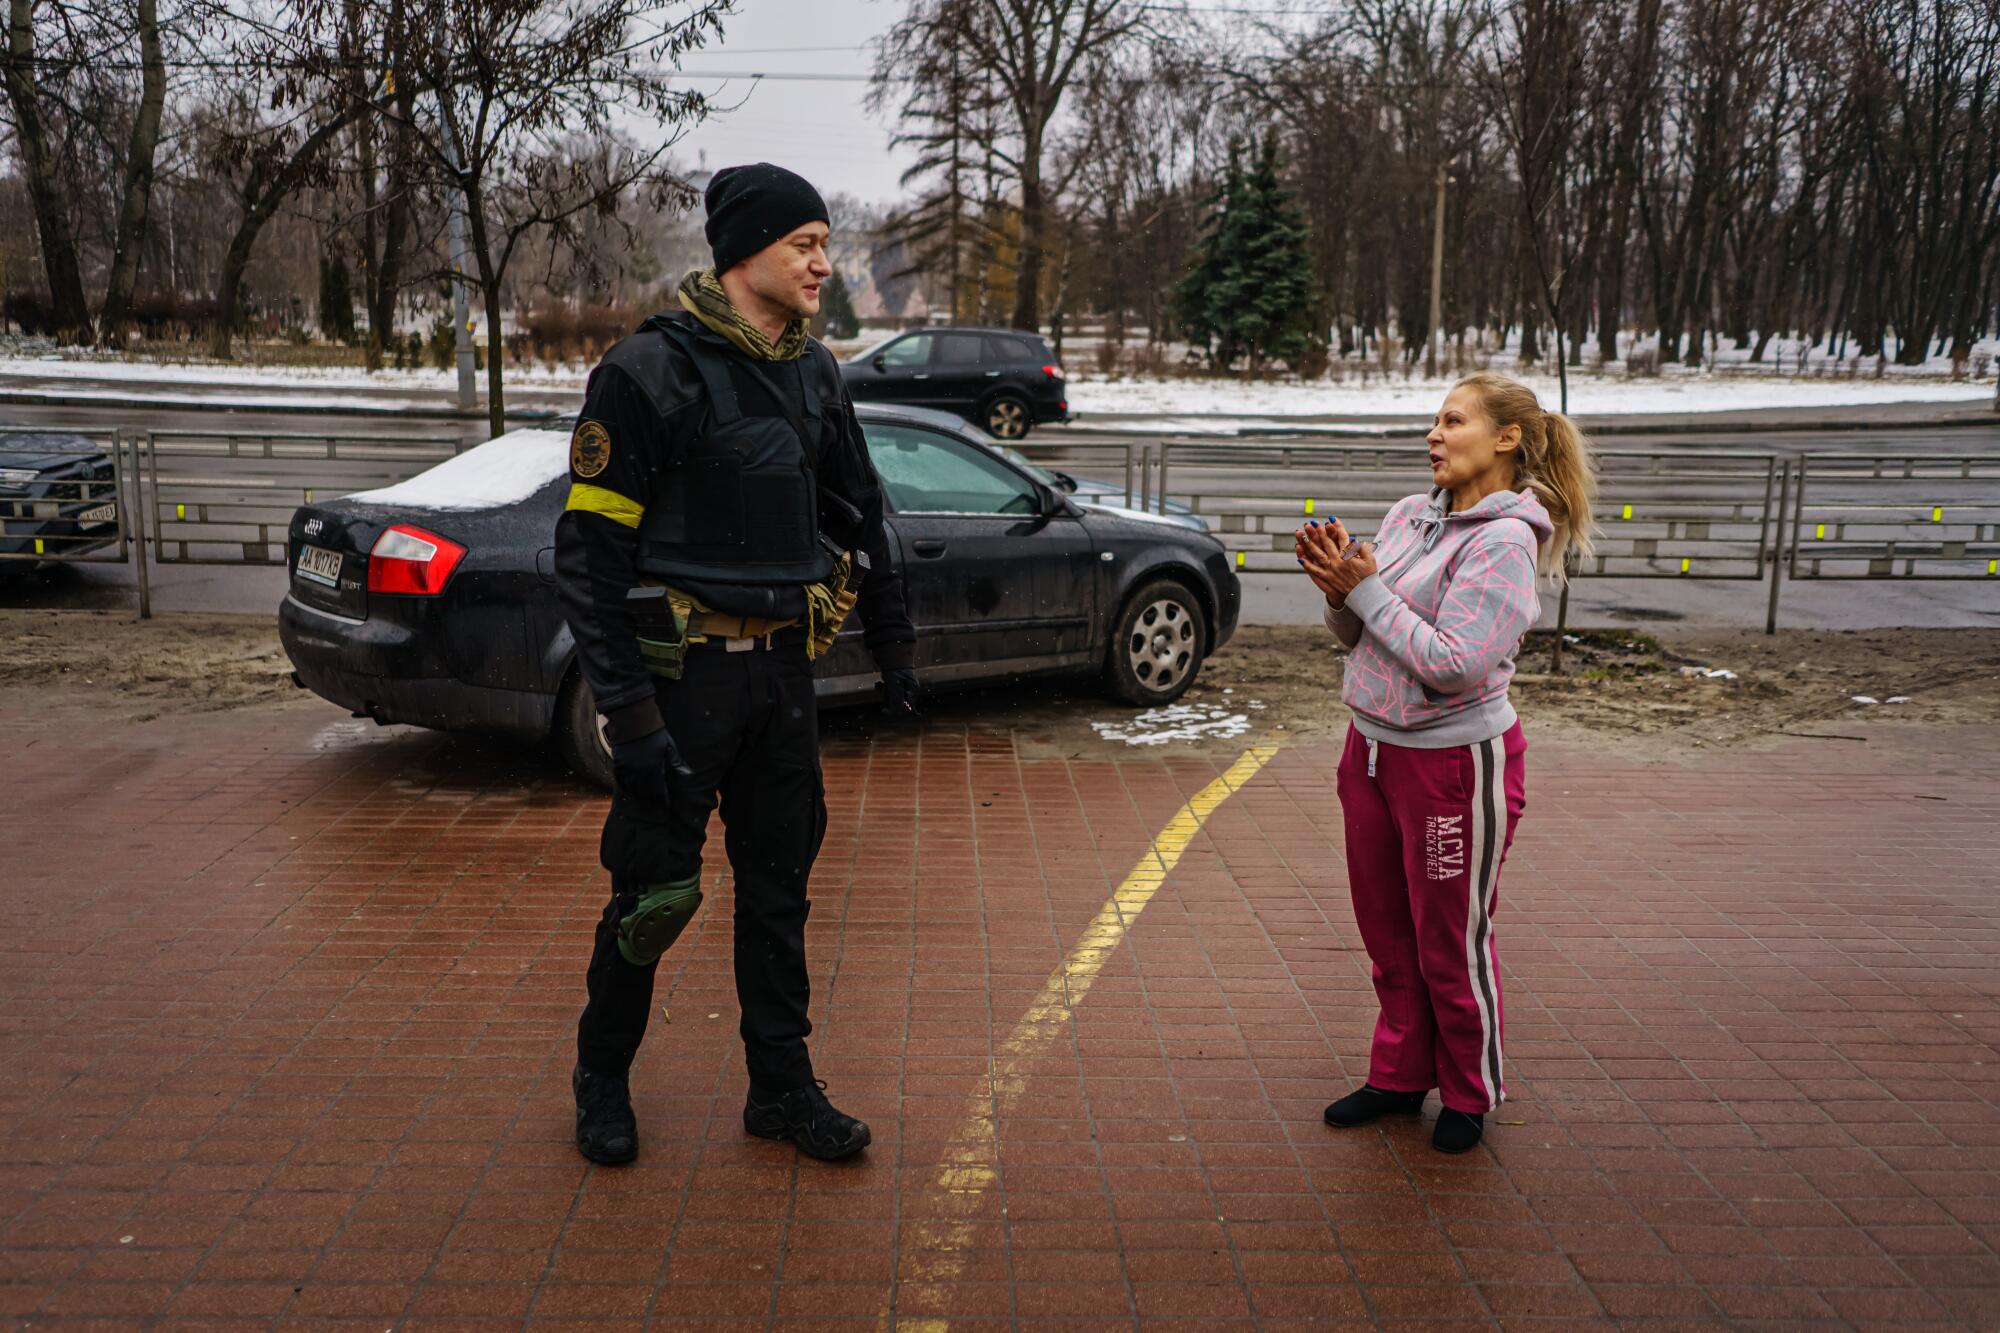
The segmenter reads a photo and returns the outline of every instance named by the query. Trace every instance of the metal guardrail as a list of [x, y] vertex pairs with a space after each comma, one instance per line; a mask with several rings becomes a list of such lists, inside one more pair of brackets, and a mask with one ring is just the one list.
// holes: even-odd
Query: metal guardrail
[[117, 429], [0, 428], [0, 446], [26, 438], [56, 436], [82, 439], [103, 450], [109, 463], [108, 476], [49, 481], [0, 481], [0, 562], [124, 563], [136, 539], [131, 524], [137, 511], [126, 491], [130, 473], [124, 440]]
[[[393, 484], [460, 452], [456, 441], [442, 437], [385, 440], [314, 434], [171, 431], [151, 431], [138, 446], [144, 462], [145, 503], [141, 517], [158, 564], [283, 564], [289, 523], [295, 510], [319, 494], [334, 496]], [[195, 460], [228, 460], [228, 475], [198, 475], [185, 467]], [[297, 475], [299, 462], [311, 464], [311, 483], [305, 485]]]
[[[1969, 498], [1963, 483], [1979, 481], [2000, 497], [2000, 458], [1812, 453], [1790, 461], [1762, 452], [1614, 449], [1599, 451], [1601, 538], [1581, 578], [1771, 581], [1766, 630], [1774, 630], [1782, 581], [2000, 579], [2000, 499]], [[136, 561], [142, 616], [150, 614], [148, 558], [164, 564], [282, 565], [292, 513], [314, 499], [394, 484], [462, 450], [451, 437], [380, 439], [325, 434], [0, 428], [0, 437], [61, 433], [91, 439], [112, 459], [112, 476], [87, 483], [112, 508], [113, 532], [85, 533], [80, 517], [61, 530], [46, 512], [8, 514], [9, 497], [0, 492], [0, 560]], [[1305, 518], [1331, 519], [1334, 498], [1351, 533], [1370, 537], [1390, 507], [1422, 481], [1407, 442], [1138, 440], [1114, 442], [1042, 440], [1014, 447], [1043, 466], [1070, 467], [1103, 481], [1107, 497], [1122, 482], [1125, 506], [1158, 513], [1174, 501], [1203, 517], [1245, 574], [1297, 574], [1291, 534]], [[1566, 623], [1566, 590], [1557, 625]]]
[[[1123, 455], [1128, 503], [1152, 512], [1179, 500], [1204, 519], [1244, 574], [1301, 574], [1293, 553], [1293, 532], [1306, 519], [1339, 516], [1356, 537], [1372, 537], [1390, 508], [1411, 493], [1415, 471], [1409, 443], [1160, 441], [1087, 445], [1043, 444], [1033, 452], [1045, 464], [1057, 464], [1091, 451]], [[1718, 450], [1613, 450], [1598, 451], [1600, 536], [1587, 566], [1571, 565], [1575, 577], [1630, 579], [1692, 578], [1755, 582], [1772, 573], [1765, 630], [1775, 632], [1783, 529], [1792, 470], [1773, 454]], [[1570, 588], [1566, 581], [1558, 601], [1557, 644], [1567, 623]], [[1679, 493], [1670, 497], [1641, 493], [1642, 482], [1670, 481]], [[1204, 485], [1203, 469], [1215, 474], [1213, 487]]]
[[[1236, 568], [1251, 573], [1297, 573], [1292, 533], [1309, 518], [1341, 517], [1355, 536], [1371, 537], [1389, 508], [1412, 492], [1413, 470], [1408, 445], [1166, 443], [1128, 446], [1138, 456], [1125, 464], [1138, 478], [1138, 508], [1153, 509], [1169, 499], [1187, 504], [1235, 554]], [[1605, 450], [1598, 453], [1602, 538], [1582, 576], [1613, 578], [1687, 577], [1758, 581], [1774, 557], [1785, 470], [1776, 455], [1720, 451]], [[1640, 482], [1669, 480], [1681, 493], [1669, 498], [1636, 494]], [[1223, 472], [1211, 481], [1190, 474], [1205, 468]]]
[[1989, 492], [2000, 497], [2000, 455], [1948, 458], [1907, 454], [1859, 456], [1816, 452], [1797, 459], [1798, 484], [1794, 493], [1786, 574], [1792, 581], [1876, 579], [1926, 581], [2000, 579], [2000, 498], [1973, 501], [1954, 493], [1954, 483], [1989, 482]]

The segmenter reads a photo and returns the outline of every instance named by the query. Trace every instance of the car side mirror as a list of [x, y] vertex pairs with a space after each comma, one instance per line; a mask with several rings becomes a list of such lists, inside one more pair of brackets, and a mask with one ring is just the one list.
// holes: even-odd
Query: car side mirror
[[886, 357], [882, 355], [877, 355], [872, 360], [873, 367], [880, 373], [886, 373], [887, 366]]
[[1038, 481], [1034, 483], [1037, 500], [1037, 515], [1045, 518], [1054, 516], [1063, 512], [1065, 506], [1063, 501], [1054, 488], [1045, 483]]

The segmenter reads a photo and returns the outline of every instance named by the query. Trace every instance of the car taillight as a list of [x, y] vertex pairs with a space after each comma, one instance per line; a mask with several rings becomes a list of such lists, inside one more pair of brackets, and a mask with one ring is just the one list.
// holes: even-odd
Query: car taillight
[[1061, 367], [1055, 364], [1047, 364], [1041, 368], [1044, 374], [1051, 378], [1060, 380], [1064, 378], [1064, 373]]
[[383, 531], [370, 549], [366, 585], [370, 592], [422, 595], [435, 595], [441, 592], [465, 554], [464, 547], [438, 535], [411, 525], [395, 524]]

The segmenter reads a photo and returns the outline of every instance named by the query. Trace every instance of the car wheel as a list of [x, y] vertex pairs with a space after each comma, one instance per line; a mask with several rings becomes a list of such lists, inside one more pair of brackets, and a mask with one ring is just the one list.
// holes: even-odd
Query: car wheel
[[1155, 707], [1174, 701], [1186, 690], [1200, 669], [1209, 635], [1199, 600], [1184, 585], [1167, 578], [1147, 583], [1129, 597], [1115, 622], [1106, 665], [1106, 681], [1113, 696], [1127, 703]]
[[1019, 440], [1029, 433], [1032, 421], [1027, 403], [1019, 397], [1004, 394], [992, 400], [985, 409], [983, 423], [988, 433], [1002, 440]]
[[609, 747], [603, 733], [603, 722], [596, 710], [591, 693], [579, 670], [573, 667], [558, 696], [553, 741], [557, 754], [572, 771], [600, 787], [611, 789], [613, 782]]

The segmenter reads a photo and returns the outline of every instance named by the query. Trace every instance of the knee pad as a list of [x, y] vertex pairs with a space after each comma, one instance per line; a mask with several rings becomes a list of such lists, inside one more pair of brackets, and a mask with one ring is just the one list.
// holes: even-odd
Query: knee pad
[[698, 874], [685, 879], [650, 885], [641, 890], [633, 910], [618, 921], [617, 946], [624, 959], [634, 966], [652, 966], [678, 938], [692, 919], [703, 900]]

